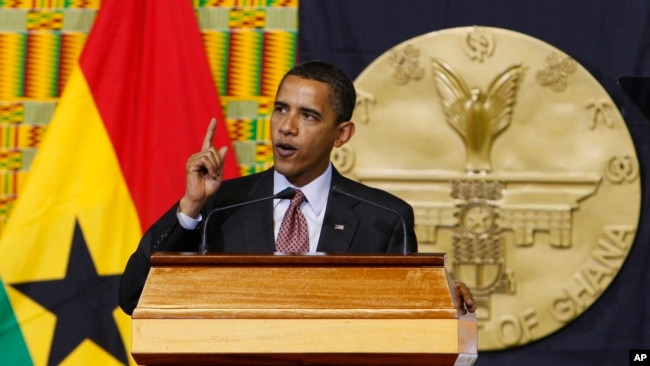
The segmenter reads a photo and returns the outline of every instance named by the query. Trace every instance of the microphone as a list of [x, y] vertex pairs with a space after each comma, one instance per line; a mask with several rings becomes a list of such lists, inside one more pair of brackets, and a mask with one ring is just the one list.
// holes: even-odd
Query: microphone
[[263, 201], [274, 199], [290, 199], [294, 197], [296, 193], [296, 188], [288, 187], [278, 193], [273, 195], [249, 201], [245, 201], [227, 206], [221, 207], [216, 208], [210, 211], [206, 217], [203, 228], [202, 233], [200, 248], [202, 254], [206, 254], [208, 250], [207, 237], [207, 233], [208, 221], [214, 213], [234, 208], [256, 203]]
[[408, 245], [408, 239], [406, 225], [405, 221], [401, 214], [397, 211], [393, 209], [370, 201], [360, 197], [352, 194], [348, 192], [343, 188], [339, 185], [334, 185], [332, 188], [332, 192], [339, 195], [344, 195], [361, 201], [393, 213], [393, 214], [397, 215], [401, 223], [404, 236], [403, 237], [403, 254], [409, 254]]

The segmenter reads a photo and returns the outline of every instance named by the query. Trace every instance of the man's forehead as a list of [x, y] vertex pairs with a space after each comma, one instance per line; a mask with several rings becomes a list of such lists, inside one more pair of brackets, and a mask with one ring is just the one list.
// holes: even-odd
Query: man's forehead
[[289, 105], [299, 104], [299, 105], [306, 104], [311, 108], [317, 107], [322, 108], [331, 108], [330, 98], [331, 96], [329, 84], [316, 80], [303, 78], [289, 74], [283, 81], [278, 90], [275, 101], [277, 103]]

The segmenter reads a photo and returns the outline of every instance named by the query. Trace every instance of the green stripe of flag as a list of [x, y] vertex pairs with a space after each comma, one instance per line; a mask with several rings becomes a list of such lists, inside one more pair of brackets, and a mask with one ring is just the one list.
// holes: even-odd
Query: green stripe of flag
[[0, 282], [0, 343], [2, 346], [2, 363], [8, 365], [33, 365], [28, 349], [17, 321], [5, 290], [4, 283]]

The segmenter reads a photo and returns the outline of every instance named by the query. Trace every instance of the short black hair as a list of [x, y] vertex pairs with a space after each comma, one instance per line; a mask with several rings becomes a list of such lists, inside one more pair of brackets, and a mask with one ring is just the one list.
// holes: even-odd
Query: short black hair
[[285, 78], [290, 75], [296, 76], [310, 80], [314, 80], [325, 83], [330, 87], [330, 95], [329, 97], [332, 108], [335, 111], [338, 123], [350, 121], [356, 104], [356, 92], [352, 80], [339, 68], [329, 63], [322, 61], [307, 61], [298, 64], [286, 73], [280, 84], [281, 86]]

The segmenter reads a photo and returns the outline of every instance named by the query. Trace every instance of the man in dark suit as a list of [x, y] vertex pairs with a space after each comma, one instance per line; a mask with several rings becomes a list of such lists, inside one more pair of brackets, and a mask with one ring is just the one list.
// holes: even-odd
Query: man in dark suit
[[[307, 222], [309, 252], [355, 252], [359, 253], [404, 252], [406, 243], [408, 252], [417, 252], [413, 208], [402, 200], [384, 191], [369, 187], [344, 177], [333, 168], [330, 159], [332, 149], [342, 147], [354, 135], [355, 127], [351, 119], [356, 101], [356, 94], [352, 81], [339, 69], [328, 63], [313, 61], [299, 64], [285, 75], [278, 90], [271, 119], [271, 129], [274, 157], [274, 167], [264, 172], [230, 180], [222, 180], [222, 169], [226, 148], [217, 149], [211, 145], [216, 121], [211, 122], [201, 150], [189, 158], [186, 165], [186, 192], [177, 205], [173, 207], [145, 233], [136, 251], [129, 260], [122, 279], [120, 290], [120, 307], [130, 315], [136, 306], [150, 267], [150, 255], [156, 251], [198, 251], [205, 216], [215, 208], [271, 196], [288, 187], [299, 189], [307, 198], [299, 207]], [[276, 240], [283, 217], [289, 206], [289, 199], [268, 200], [219, 212], [210, 218], [207, 229], [210, 251], [245, 253], [271, 253], [277, 251]], [[468, 288], [464, 284], [456, 282], [457, 303], [462, 311], [475, 309], [474, 301]], [[331, 192], [335, 185], [361, 200]], [[378, 208], [364, 200], [389, 208], [389, 210]], [[405, 234], [400, 217], [404, 219], [407, 229]]]

